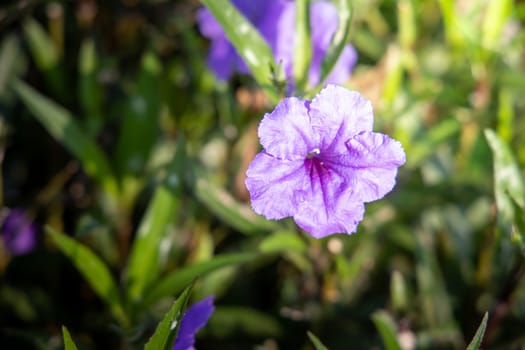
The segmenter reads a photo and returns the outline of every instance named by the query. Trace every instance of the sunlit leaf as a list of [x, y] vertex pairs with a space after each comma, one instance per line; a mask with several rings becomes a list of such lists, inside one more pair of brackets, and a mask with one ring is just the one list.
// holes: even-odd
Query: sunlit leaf
[[267, 237], [260, 243], [259, 248], [261, 252], [268, 253], [288, 252], [292, 251], [301, 252], [305, 252], [307, 248], [307, 244], [300, 236], [293, 232], [289, 231], [278, 231]]
[[338, 27], [333, 37], [330, 45], [322, 61], [320, 78], [321, 84], [328, 77], [333, 68], [336, 64], [344, 48], [348, 41], [352, 16], [352, 0], [336, 0], [335, 3], [337, 7], [339, 16], [338, 23]]
[[74, 342], [71, 337], [70, 333], [69, 332], [65, 326], [62, 326], [63, 339], [65, 350], [77, 350], [77, 348]]
[[46, 231], [50, 236], [58, 247], [70, 260], [83, 276], [94, 291], [109, 307], [114, 317], [121, 322], [121, 324], [126, 325], [128, 321], [123, 309], [118, 287], [113, 278], [109, 270], [103, 261], [89, 249], [71, 238], [48, 227], [47, 226]]
[[154, 333], [145, 345], [144, 350], [170, 350], [173, 346], [177, 334], [180, 326], [180, 322], [184, 314], [193, 285], [193, 283], [184, 289], [184, 291], [174, 303], [158, 325]]
[[[520, 225], [515, 225], [519, 217], [523, 217], [525, 208], [525, 187], [521, 173], [510, 147], [492, 130], [486, 129], [484, 134], [492, 150], [494, 158], [494, 188], [499, 217], [503, 225], [514, 225], [514, 229], [519, 230]], [[525, 232], [518, 232], [522, 239], [525, 238]], [[513, 201], [517, 204], [515, 208]]]
[[277, 67], [271, 50], [268, 45], [257, 30], [237, 9], [229, 0], [201, 0], [219, 23], [236, 50], [250, 69], [254, 77], [257, 81], [268, 93], [271, 99], [276, 103], [278, 95], [272, 81], [272, 70]]
[[388, 313], [384, 311], [377, 311], [372, 315], [372, 319], [376, 327], [379, 332], [384, 346], [386, 350], [403, 350], [399, 343], [397, 339], [397, 329], [396, 325], [394, 321]]
[[203, 177], [198, 176], [195, 183], [194, 190], [196, 197], [210, 210], [227, 224], [245, 234], [257, 234], [279, 230], [279, 224], [274, 221], [269, 221], [254, 213], [249, 206], [238, 202], [226, 191], [210, 182]]
[[313, 343], [315, 350], [328, 350], [328, 349], [314, 334], [309, 331], [308, 330], [307, 334], [312, 343]]
[[468, 346], [467, 346], [466, 350], [477, 350], [480, 348], [483, 338], [487, 324], [488, 318], [488, 312], [485, 312], [483, 319], [472, 340]]
[[296, 91], [300, 94], [304, 89], [308, 80], [310, 63], [312, 58], [312, 46], [310, 24], [310, 0], [297, 0], [295, 3], [296, 22], [295, 26], [294, 45], [293, 70]]

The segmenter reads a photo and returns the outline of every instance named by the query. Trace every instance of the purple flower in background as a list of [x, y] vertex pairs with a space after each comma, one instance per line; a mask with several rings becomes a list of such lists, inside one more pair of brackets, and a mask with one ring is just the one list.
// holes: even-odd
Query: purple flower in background
[[[286, 77], [291, 78], [293, 70], [293, 47], [295, 28], [295, 2], [286, 0], [233, 0], [232, 2], [247, 19], [257, 28], [272, 50], [277, 62], [282, 62]], [[236, 71], [247, 74], [249, 70], [228, 40], [223, 30], [207, 9], [201, 8], [197, 14], [200, 30], [202, 34], [211, 40], [210, 51], [208, 57], [208, 66], [214, 72], [218, 79], [226, 80]], [[338, 26], [338, 16], [336, 7], [329, 1], [320, 0], [312, 2], [310, 20], [312, 39], [312, 59], [308, 79], [311, 86], [316, 85], [319, 81], [322, 60], [329, 46], [331, 40]], [[351, 45], [346, 45], [338, 61], [327, 79], [326, 83], [342, 83], [348, 79], [357, 60], [357, 53]]]
[[36, 247], [37, 241], [37, 227], [27, 215], [25, 211], [21, 209], [11, 209], [3, 221], [1, 228], [1, 234], [5, 245], [12, 255], [20, 255], [28, 253]]
[[194, 350], [195, 335], [207, 322], [214, 310], [213, 300], [213, 296], [210, 296], [194, 304], [188, 308], [182, 318], [178, 334], [173, 347], [173, 350]]
[[319, 238], [335, 233], [353, 233], [364, 215], [364, 203], [380, 199], [394, 187], [396, 180], [397, 168], [405, 163], [405, 154], [400, 143], [383, 134], [373, 132], [373, 113], [371, 103], [357, 92], [333, 85], [328, 85], [311, 101], [290, 97], [279, 103], [273, 112], [266, 114], [259, 126], [258, 132], [263, 149], [252, 161], [247, 171], [246, 185], [249, 191], [253, 210], [271, 220], [292, 216], [297, 224], [314, 237]]

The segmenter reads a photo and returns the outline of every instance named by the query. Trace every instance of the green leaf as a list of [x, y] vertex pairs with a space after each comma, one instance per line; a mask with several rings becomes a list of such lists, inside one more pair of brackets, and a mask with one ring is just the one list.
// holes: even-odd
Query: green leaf
[[521, 208], [525, 208], [525, 188], [521, 174], [511, 149], [495, 132], [489, 129], [485, 129], [485, 135], [494, 155], [494, 161], [495, 183], [496, 196], [507, 194], [516, 201], [516, 202]]
[[315, 349], [318, 350], [328, 350], [328, 349], [314, 334], [309, 331], [308, 330], [307, 334], [309, 338], [313, 344]]
[[23, 29], [36, 64], [41, 70], [48, 70], [57, 65], [59, 60], [59, 55], [57, 49], [49, 35], [44, 30], [40, 24], [32, 18], [28, 18], [23, 24]]
[[18, 73], [19, 69], [18, 65], [21, 57], [20, 43], [16, 35], [12, 34], [6, 36], [2, 42], [0, 48], [0, 96], [4, 96], [8, 83], [12, 76]]
[[131, 301], [138, 301], [143, 295], [143, 291], [150, 283], [156, 279], [160, 271], [159, 260], [159, 251], [170, 223], [175, 217], [180, 206], [180, 196], [182, 189], [182, 174], [186, 161], [184, 149], [184, 141], [180, 138], [174, 158], [167, 172], [164, 182], [156, 189], [154, 194], [137, 230], [137, 234], [132, 246], [128, 266], [128, 272], [127, 277], [128, 285], [127, 292]]
[[177, 335], [182, 317], [183, 317], [189, 297], [191, 291], [193, 287], [193, 283], [189, 285], [175, 302], [158, 325], [154, 333], [146, 344], [143, 350], [171, 350]]
[[77, 347], [72, 339], [70, 334], [66, 327], [64, 326], [62, 326], [63, 337], [64, 347], [65, 345], [65, 350], [77, 350]]
[[397, 329], [396, 325], [394, 321], [388, 313], [384, 311], [377, 311], [372, 315], [372, 319], [375, 325], [379, 332], [386, 350], [403, 350], [399, 343], [397, 339]]
[[208, 325], [213, 333], [223, 337], [234, 334], [238, 336], [239, 332], [242, 332], [252, 336], [259, 337], [263, 336], [268, 337], [274, 337], [279, 336], [282, 332], [281, 326], [276, 319], [267, 314], [250, 308], [242, 307], [233, 307], [217, 306], [212, 317], [209, 322]]
[[191, 281], [198, 277], [206, 274], [223, 267], [236, 264], [247, 262], [255, 258], [257, 255], [250, 253], [238, 253], [236, 254], [225, 254], [217, 256], [208, 261], [198, 263], [184, 267], [169, 274], [158, 282], [153, 285], [151, 290], [146, 292], [144, 303], [144, 307], [148, 306], [163, 298], [177, 293]]
[[45, 127], [48, 132], [81, 162], [83, 167], [86, 172], [99, 182], [107, 193], [115, 195], [118, 193], [118, 187], [110, 165], [105, 155], [95, 142], [85, 134], [67, 110], [45, 97], [23, 82], [19, 80], [14, 80], [11, 85], [22, 101], [41, 124]]
[[78, 90], [79, 100], [86, 118], [85, 124], [90, 136], [95, 138], [103, 124], [102, 115], [102, 88], [97, 75], [98, 74], [97, 67], [98, 65], [95, 44], [92, 39], [87, 39], [82, 44], [80, 48], [78, 65], [79, 75]]
[[475, 350], [479, 349], [480, 345], [481, 345], [487, 324], [488, 318], [488, 312], [485, 312], [483, 319], [472, 340], [466, 349], [467, 350]]
[[294, 47], [293, 68], [295, 88], [300, 96], [308, 81], [309, 72], [309, 68], [312, 56], [312, 48], [310, 22], [310, 0], [297, 0], [295, 3], [296, 22], [295, 26]]
[[338, 23], [338, 28], [333, 37], [330, 45], [323, 59], [321, 67], [321, 73], [320, 86], [323, 86], [325, 80], [329, 75], [339, 58], [342, 51], [347, 43], [349, 37], [352, 14], [352, 0], [336, 0], [335, 2], [337, 7], [339, 16]]
[[259, 251], [266, 253], [273, 253], [288, 252], [293, 251], [301, 253], [307, 251], [307, 246], [304, 240], [299, 237], [296, 233], [289, 231], [278, 231], [269, 236], [262, 241], [259, 246]]
[[492, 130], [486, 128], [485, 136], [493, 153], [494, 161], [494, 189], [499, 218], [502, 224], [507, 227], [513, 226], [513, 228], [522, 239], [516, 240], [516, 242], [525, 241], [525, 232], [520, 230], [523, 211], [525, 208], [525, 187], [521, 173], [510, 147]]
[[224, 222], [228, 224], [242, 233], [247, 234], [256, 234], [274, 231], [278, 230], [280, 226], [276, 221], [269, 221], [254, 213], [250, 207], [238, 202], [227, 192], [221, 188], [213, 184], [201, 176], [197, 176], [194, 188], [195, 195], [203, 204]]
[[229, 0], [201, 0], [219, 23], [225, 32], [228, 38], [244, 61], [250, 69], [255, 79], [267, 92], [270, 98], [273, 102], [277, 102], [278, 96], [277, 90], [273, 85], [272, 77], [273, 75], [272, 71], [277, 67], [271, 50], [268, 45], [257, 30], [237, 9]]
[[142, 56], [141, 69], [138, 78], [137, 91], [129, 96], [127, 103], [123, 111], [123, 116], [120, 135], [116, 149], [116, 164], [119, 175], [124, 176], [130, 174], [134, 176], [141, 176], [146, 163], [159, 133], [160, 95], [160, 79], [162, 71], [162, 66], [156, 55], [152, 52], [147, 52]]
[[123, 325], [127, 325], [128, 321], [123, 309], [118, 287], [113, 278], [109, 270], [103, 261], [89, 249], [76, 241], [65, 235], [56, 231], [47, 226], [46, 231], [50, 236], [61, 251], [70, 259], [73, 264], [79, 271], [89, 284], [94, 291], [109, 307], [114, 317]]

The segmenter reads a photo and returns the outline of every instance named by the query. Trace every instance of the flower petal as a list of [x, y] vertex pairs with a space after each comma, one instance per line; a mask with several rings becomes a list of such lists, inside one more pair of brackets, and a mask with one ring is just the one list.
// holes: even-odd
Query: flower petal
[[339, 198], [335, 198], [331, 211], [326, 211], [324, 207], [319, 205], [321, 199], [319, 194], [315, 200], [307, 205], [303, 205], [295, 216], [293, 217], [298, 226], [310, 234], [315, 238], [320, 238], [337, 233], [345, 233], [350, 234], [356, 231], [358, 223], [363, 219], [365, 209], [363, 203], [351, 201], [346, 195]]
[[396, 182], [397, 168], [405, 163], [405, 153], [400, 143], [381, 133], [368, 132], [364, 132], [352, 138], [346, 143], [349, 153], [349, 157], [343, 160], [354, 170], [350, 172], [352, 179], [352, 187], [354, 188], [355, 194], [361, 200], [367, 202], [379, 199], [392, 190]]
[[246, 173], [247, 177], [245, 183], [247, 188], [250, 193], [252, 207], [255, 212], [264, 216], [268, 219], [280, 219], [292, 215], [296, 212], [299, 205], [303, 200], [304, 194], [304, 189], [308, 187], [309, 178], [305, 168], [303, 160], [290, 161], [276, 158], [263, 151], [257, 155], [251, 163]]
[[357, 134], [364, 131], [372, 131], [373, 123], [373, 112], [371, 102], [355, 91], [351, 91], [339, 86], [333, 85], [328, 85], [311, 101], [310, 108], [311, 126], [314, 131], [320, 135], [321, 139], [320, 141], [321, 151], [327, 153], [343, 154], [347, 152], [345, 142]]
[[172, 350], [187, 350], [192, 349], [195, 342], [195, 335], [207, 322], [214, 310], [213, 301], [214, 297], [210, 296], [194, 304], [187, 309], [181, 321], [179, 331]]
[[290, 160], [294, 160], [305, 159], [308, 153], [317, 147], [317, 135], [314, 134], [311, 127], [307, 108], [308, 102], [294, 97], [283, 99], [276, 107], [274, 111], [265, 115], [259, 126], [258, 132], [261, 143], [267, 153], [275, 157]]

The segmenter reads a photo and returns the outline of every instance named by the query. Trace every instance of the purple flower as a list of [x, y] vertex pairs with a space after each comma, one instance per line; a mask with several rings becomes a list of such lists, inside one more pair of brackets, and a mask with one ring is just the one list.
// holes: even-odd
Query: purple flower
[[13, 209], [10, 210], [1, 226], [1, 231], [5, 246], [14, 255], [18, 255], [27, 254], [35, 248], [37, 243], [37, 226], [33, 223], [24, 210], [20, 209]]
[[383, 134], [373, 132], [373, 113], [371, 103], [357, 92], [333, 85], [328, 85], [311, 101], [290, 97], [279, 103], [273, 112], [266, 114], [259, 126], [258, 132], [263, 149], [254, 159], [247, 170], [246, 185], [249, 191], [253, 210], [271, 220], [292, 216], [297, 224], [314, 237], [319, 238], [335, 233], [353, 233], [364, 215], [364, 203], [380, 199], [394, 187], [398, 167], [405, 163], [405, 154], [400, 143]]
[[213, 300], [213, 296], [210, 296], [194, 304], [189, 308], [186, 311], [182, 318], [178, 334], [173, 347], [173, 350], [194, 350], [195, 335], [207, 322], [214, 310]]
[[[295, 27], [295, 5], [293, 1], [283, 0], [233, 0], [232, 2], [247, 19], [257, 28], [272, 50], [277, 62], [282, 62], [287, 79], [292, 77], [293, 67], [293, 46]], [[202, 34], [211, 40], [210, 50], [207, 61], [210, 69], [214, 72], [218, 79], [227, 80], [235, 71], [248, 74], [249, 70], [228, 40], [223, 30], [207, 9], [201, 8], [197, 14], [200, 30]], [[329, 1], [312, 1], [310, 22], [312, 38], [312, 59], [308, 79], [311, 86], [316, 85], [319, 81], [322, 60], [327, 50], [338, 25], [338, 16], [336, 7]], [[347, 45], [326, 81], [328, 83], [341, 83], [347, 80], [357, 60], [357, 53], [351, 45]]]

